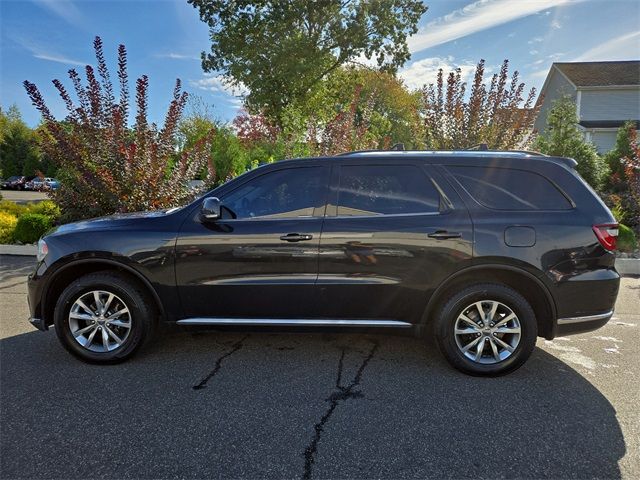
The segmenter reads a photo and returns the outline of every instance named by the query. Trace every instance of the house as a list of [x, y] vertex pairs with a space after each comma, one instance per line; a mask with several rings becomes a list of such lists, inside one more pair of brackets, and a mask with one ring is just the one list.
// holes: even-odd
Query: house
[[553, 63], [541, 91], [542, 105], [534, 126], [535, 130], [541, 132], [546, 128], [547, 116], [553, 102], [564, 95], [570, 96], [576, 102], [579, 125], [585, 134], [585, 139], [594, 143], [601, 154], [614, 148], [617, 130], [625, 121], [633, 120], [640, 124], [640, 61], [607, 61], [596, 62]]

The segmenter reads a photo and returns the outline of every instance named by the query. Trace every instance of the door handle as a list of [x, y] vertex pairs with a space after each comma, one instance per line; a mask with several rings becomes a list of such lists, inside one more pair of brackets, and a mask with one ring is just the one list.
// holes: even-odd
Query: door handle
[[438, 230], [438, 231], [431, 233], [427, 235], [429, 238], [439, 239], [440, 240], [457, 238], [461, 238], [461, 233], [457, 232], [449, 232], [442, 230]]
[[280, 240], [286, 241], [289, 242], [295, 242], [311, 240], [314, 236], [311, 234], [304, 234], [291, 233], [284, 235], [280, 236]]

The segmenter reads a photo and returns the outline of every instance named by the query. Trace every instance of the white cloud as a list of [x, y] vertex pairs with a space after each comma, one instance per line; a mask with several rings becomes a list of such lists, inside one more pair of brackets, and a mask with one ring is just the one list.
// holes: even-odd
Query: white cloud
[[449, 56], [444, 58], [440, 57], [433, 57], [427, 58], [413, 62], [399, 72], [399, 76], [403, 79], [407, 86], [413, 89], [421, 88], [426, 84], [435, 83], [439, 69], [442, 69], [445, 75], [457, 68], [461, 68], [461, 77], [463, 81], [469, 79], [473, 74], [476, 64], [467, 61], [461, 62], [454, 62], [454, 57]]
[[248, 89], [243, 85], [233, 85], [221, 75], [205, 74], [204, 78], [189, 81], [189, 84], [194, 87], [199, 89], [211, 92], [226, 93], [235, 96], [244, 96], [248, 94]]
[[181, 60], [200, 60], [200, 57], [196, 55], [181, 54], [172, 52], [167, 52], [169, 53], [164, 53], [156, 54], [155, 57], [159, 58], [163, 58]]
[[543, 42], [544, 38], [542, 37], [535, 37], [531, 39], [527, 42], [530, 45], [532, 45], [536, 43], [540, 43]]
[[640, 55], [640, 31], [634, 31], [612, 39], [604, 43], [599, 44], [580, 55], [572, 61], [587, 61], [610, 60], [614, 60], [637, 59]]
[[74, 26], [80, 26], [85, 22], [85, 18], [75, 4], [70, 0], [36, 0], [37, 4], [45, 8]]
[[550, 27], [553, 29], [561, 29], [562, 27], [562, 25], [560, 21], [556, 19], [555, 19], [550, 23]]
[[34, 53], [33, 57], [44, 60], [56, 62], [69, 65], [83, 66], [87, 65], [87, 63], [71, 59], [60, 55], [54, 54], [49, 54], [42, 52], [44, 53]]
[[534, 49], [533, 49], [529, 51], [530, 54], [535, 56], [536, 55], [540, 52], [539, 51]]
[[555, 7], [571, 4], [581, 0], [549, 0], [527, 1], [501, 0], [478, 0], [460, 9], [454, 11], [427, 24], [416, 34], [408, 39], [409, 50], [414, 53], [434, 46], [442, 44], [524, 17]]
[[84, 66], [88, 63], [73, 59], [66, 56], [50, 50], [42, 48], [42, 46], [31, 41], [20, 37], [13, 38], [13, 40], [22, 47], [29, 51], [34, 58], [70, 65]]

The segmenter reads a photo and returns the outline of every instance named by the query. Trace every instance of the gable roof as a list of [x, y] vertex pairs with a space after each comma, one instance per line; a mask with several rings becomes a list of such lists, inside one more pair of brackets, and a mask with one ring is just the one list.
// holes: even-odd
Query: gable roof
[[612, 61], [608, 62], [578, 62], [556, 63], [552, 64], [557, 68], [577, 87], [616, 86], [629, 85], [640, 86], [640, 61]]

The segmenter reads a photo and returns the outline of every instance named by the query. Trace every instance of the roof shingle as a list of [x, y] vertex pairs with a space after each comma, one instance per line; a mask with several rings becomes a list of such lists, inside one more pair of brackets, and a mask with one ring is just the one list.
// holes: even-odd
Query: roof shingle
[[586, 62], [554, 63], [554, 65], [578, 87], [607, 86], [611, 86], [632, 85], [636, 86], [640, 85], [640, 61], [612, 61], [610, 62]]

